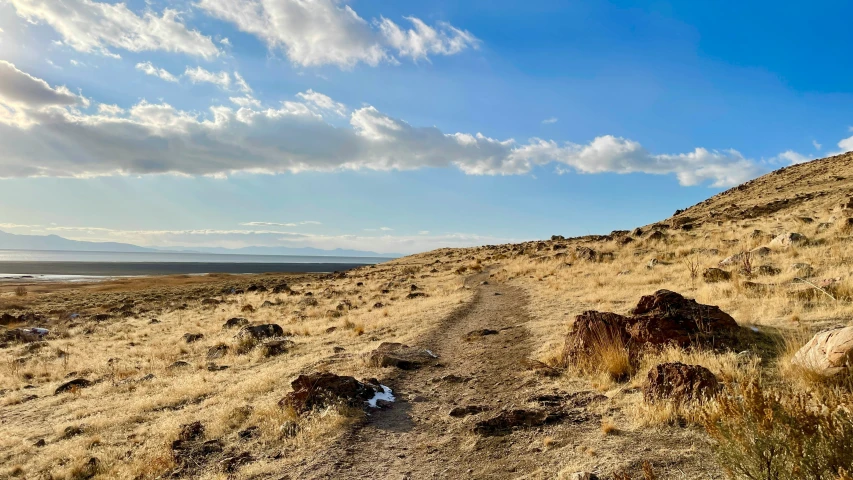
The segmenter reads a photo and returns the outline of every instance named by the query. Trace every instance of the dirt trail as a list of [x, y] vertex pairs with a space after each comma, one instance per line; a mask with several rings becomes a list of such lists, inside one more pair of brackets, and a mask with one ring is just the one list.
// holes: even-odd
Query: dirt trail
[[[536, 347], [525, 325], [531, 320], [526, 310], [528, 299], [522, 289], [504, 284], [489, 284], [487, 273], [470, 277], [465, 285], [476, 290], [474, 299], [443, 320], [432, 332], [416, 344], [439, 355], [438, 364], [412, 371], [385, 369], [381, 382], [391, 387], [398, 399], [390, 409], [372, 412], [366, 422], [305, 464], [297, 466], [288, 478], [310, 479], [367, 478], [375, 479], [496, 478], [554, 479], [558, 472], [585, 470], [599, 473], [612, 472], [617, 465], [621, 471], [638, 472], [645, 461], [653, 463], [659, 479], [723, 479], [708, 452], [707, 444], [697, 445], [696, 436], [688, 430], [635, 431], [625, 430], [606, 435], [600, 430], [603, 415], [624, 424], [629, 422], [600, 392], [582, 390], [583, 385], [566, 379], [547, 379], [523, 366]], [[512, 430], [511, 434], [491, 436], [474, 433], [477, 423], [497, 416], [501, 411], [556, 412], [556, 421]], [[487, 410], [461, 418], [449, 415], [452, 408], [483, 405]], [[499, 333], [468, 339], [468, 333], [486, 328]]]
[[[502, 409], [523, 408], [531, 392], [532, 375], [522, 367], [522, 362], [531, 353], [532, 341], [523, 324], [529, 320], [525, 307], [527, 300], [521, 289], [500, 285], [480, 284], [488, 279], [488, 275], [482, 274], [468, 278], [466, 285], [477, 290], [473, 301], [452, 314], [430, 335], [417, 344], [439, 355], [438, 365], [407, 372], [391, 373], [383, 379], [398, 394], [398, 400], [390, 409], [373, 413], [365, 425], [350, 434], [314, 464], [304, 468], [298, 478], [460, 478], [464, 477], [513, 478], [531, 467], [530, 460], [512, 454], [508, 437], [482, 437], [471, 432], [475, 422], [493, 416]], [[490, 411], [464, 418], [454, 418], [448, 414], [455, 406], [478, 405], [489, 407]], [[499, 332], [469, 340], [465, 338], [471, 331], [489, 329]]]

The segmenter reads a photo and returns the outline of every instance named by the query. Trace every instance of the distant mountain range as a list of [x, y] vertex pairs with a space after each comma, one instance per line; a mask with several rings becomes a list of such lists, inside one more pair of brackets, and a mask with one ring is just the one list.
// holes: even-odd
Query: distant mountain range
[[382, 254], [378, 252], [341, 249], [327, 250], [308, 247], [277, 247], [253, 246], [234, 249], [218, 247], [143, 247], [131, 244], [115, 242], [94, 242], [73, 240], [54, 235], [26, 235], [14, 234], [0, 231], [0, 249], [23, 250], [56, 250], [88, 252], [96, 251], [107, 252], [146, 253], [175, 252], [194, 253], [258, 255], [280, 255], [372, 257], [396, 258], [404, 255], [391, 253]]

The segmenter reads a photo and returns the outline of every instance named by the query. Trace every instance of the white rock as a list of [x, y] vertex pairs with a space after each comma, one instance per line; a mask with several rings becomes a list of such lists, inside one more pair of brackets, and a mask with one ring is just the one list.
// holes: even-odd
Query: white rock
[[791, 360], [792, 364], [808, 369], [825, 376], [832, 376], [849, 368], [853, 360], [853, 326], [850, 326], [818, 333], [797, 352]]

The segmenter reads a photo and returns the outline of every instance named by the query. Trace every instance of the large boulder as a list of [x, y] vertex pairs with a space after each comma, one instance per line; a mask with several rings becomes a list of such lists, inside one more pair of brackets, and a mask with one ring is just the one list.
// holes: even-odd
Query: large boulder
[[819, 333], [797, 351], [791, 360], [792, 364], [815, 372], [824, 376], [833, 376], [849, 369], [853, 361], [853, 326], [849, 326]]
[[629, 316], [608, 312], [587, 311], [577, 317], [566, 339], [563, 356], [567, 360], [578, 354], [589, 353], [594, 346], [605, 341], [620, 341], [628, 347], [630, 351], [635, 352], [640, 348], [649, 345], [656, 346], [668, 344], [687, 346], [696, 342], [705, 343], [712, 339], [717, 346], [731, 340], [739, 327], [733, 318], [715, 306], [701, 304], [669, 290], [660, 290], [651, 295], [642, 297]]
[[636, 308], [631, 311], [631, 323], [628, 329], [633, 341], [643, 345], [648, 343], [656, 345], [674, 343], [683, 346], [689, 345], [694, 339], [701, 340], [708, 337], [726, 336], [735, 332], [738, 328], [736, 321], [717, 306], [699, 304], [696, 300], [688, 299], [677, 293], [667, 290], [659, 290], [652, 295], [642, 297]]
[[395, 367], [404, 370], [410, 370], [419, 368], [438, 358], [430, 352], [426, 350], [413, 347], [399, 343], [387, 342], [383, 342], [377, 349], [368, 354], [368, 364], [375, 367]]
[[799, 233], [793, 232], [788, 232], [779, 235], [772, 240], [769, 244], [770, 247], [783, 248], [787, 248], [793, 245], [797, 245], [807, 243], [808, 239], [803, 235]]
[[678, 362], [658, 364], [650, 370], [642, 387], [644, 400], [650, 404], [660, 400], [670, 400], [678, 403], [692, 400], [701, 401], [709, 398], [716, 394], [719, 389], [720, 385], [712, 372], [703, 366], [695, 365], [688, 365]]
[[342, 403], [355, 407], [362, 406], [382, 390], [378, 382], [372, 381], [367, 383], [361, 382], [350, 376], [341, 376], [327, 372], [318, 372], [306, 375], [301, 375], [291, 383], [292, 391], [279, 401], [279, 406], [292, 408], [298, 413], [305, 413], [315, 409]]

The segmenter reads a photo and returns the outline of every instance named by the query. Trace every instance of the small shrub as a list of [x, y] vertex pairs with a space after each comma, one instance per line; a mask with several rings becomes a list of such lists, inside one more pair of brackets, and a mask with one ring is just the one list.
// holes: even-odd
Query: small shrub
[[714, 448], [721, 465], [732, 478], [753, 480], [836, 479], [853, 469], [853, 451], [849, 447], [853, 439], [853, 416], [845, 404], [849, 405], [850, 398], [840, 395], [814, 396], [802, 393], [792, 393], [766, 390], [757, 382], [729, 387], [717, 397], [717, 401], [709, 403], [702, 415], [702, 424], [716, 442]]
[[15, 288], [15, 295], [19, 297], [23, 297], [27, 295], [28, 293], [27, 288], [22, 285]]

